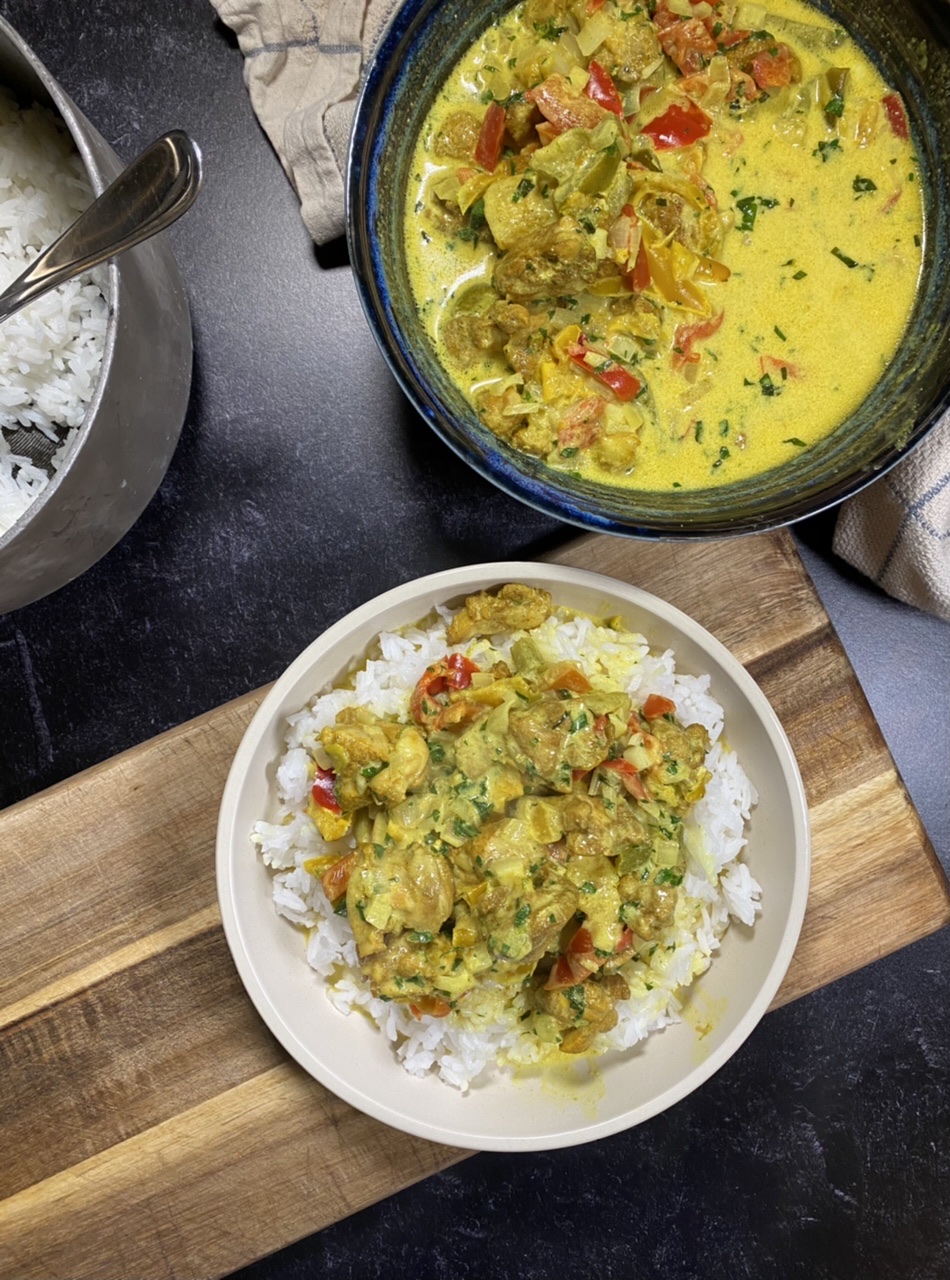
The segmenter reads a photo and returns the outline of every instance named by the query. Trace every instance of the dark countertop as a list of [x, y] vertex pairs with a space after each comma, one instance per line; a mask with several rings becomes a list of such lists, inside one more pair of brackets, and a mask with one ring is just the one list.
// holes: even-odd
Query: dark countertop
[[[124, 160], [170, 126], [187, 129], [204, 151], [207, 183], [196, 207], [169, 233], [190, 294], [196, 347], [193, 393], [181, 440], [161, 489], [127, 537], [88, 573], [49, 598], [0, 618], [0, 806], [11, 803], [272, 679], [325, 626], [381, 590], [439, 567], [498, 558], [530, 558], [545, 544], [576, 532], [519, 505], [469, 473], [418, 419], [392, 381], [360, 311], [342, 243], [315, 252], [299, 218], [296, 199], [252, 113], [235, 40], [201, 0], [89, 0], [81, 7], [50, 0], [0, 0], [0, 8]], [[861, 1280], [937, 1280], [950, 1272], [950, 969], [945, 930], [768, 1016], [731, 1062], [697, 1093], [639, 1128], [586, 1147], [536, 1155], [480, 1155], [242, 1271], [241, 1278], [412, 1276], [455, 1280], [583, 1274], [676, 1280], [721, 1276]], [[821, 517], [796, 527], [799, 547], [945, 868], [950, 867], [950, 627], [878, 593], [831, 554], [832, 518]]]

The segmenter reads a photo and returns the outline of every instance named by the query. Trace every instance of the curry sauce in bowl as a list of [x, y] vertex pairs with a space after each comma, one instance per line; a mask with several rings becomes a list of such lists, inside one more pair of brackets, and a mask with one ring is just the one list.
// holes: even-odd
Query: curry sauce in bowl
[[945, 402], [947, 282], [932, 271], [946, 238], [946, 23], [874, 6], [833, 11], [788, 0], [771, 5], [582, 3], [528, 0], [522, 6], [479, 5], [462, 20], [422, 1], [401, 12], [376, 56], [358, 108], [349, 179], [350, 244], [366, 311], [396, 375], [432, 427], [478, 470], [522, 500], [576, 523], [640, 535], [721, 534], [767, 528], [813, 513], [856, 491], [906, 452], [939, 416]]

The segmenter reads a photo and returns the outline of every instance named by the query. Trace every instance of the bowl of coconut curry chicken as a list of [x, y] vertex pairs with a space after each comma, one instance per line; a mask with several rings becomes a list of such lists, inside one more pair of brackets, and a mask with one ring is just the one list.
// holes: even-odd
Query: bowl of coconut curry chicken
[[366, 312], [393, 370], [428, 423], [478, 471], [517, 497], [576, 523], [641, 535], [722, 534], [775, 526], [811, 513], [856, 491], [906, 452], [938, 417], [946, 401], [946, 279], [932, 270], [945, 234], [947, 24], [917, 13], [916, 5], [825, 8], [795, 0], [731, 4], [706, 0], [540, 0], [475, 6], [461, 18], [451, 7], [410, 0], [383, 41], [366, 81], [354, 128], [348, 192], [351, 252]]

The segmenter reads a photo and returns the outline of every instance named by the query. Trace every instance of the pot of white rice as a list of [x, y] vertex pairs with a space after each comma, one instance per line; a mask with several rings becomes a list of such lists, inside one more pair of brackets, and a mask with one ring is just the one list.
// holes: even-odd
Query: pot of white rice
[[[5, 322], [0, 339], [0, 613], [19, 608], [52, 592], [84, 572], [121, 539], [142, 512], [165, 475], [184, 420], [191, 380], [192, 344], [189, 310], [181, 277], [165, 238], [159, 234], [85, 276], [59, 287]], [[0, 17], [0, 288], [6, 287], [121, 171], [124, 164], [9, 24]]]

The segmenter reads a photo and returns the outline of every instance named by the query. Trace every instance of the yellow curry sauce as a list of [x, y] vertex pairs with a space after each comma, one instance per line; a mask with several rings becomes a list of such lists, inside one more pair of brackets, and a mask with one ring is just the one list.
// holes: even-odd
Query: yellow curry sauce
[[769, 6], [665, 0], [645, 7], [630, 0], [527, 0], [494, 24], [464, 57], [440, 92], [417, 143], [406, 207], [406, 252], [416, 303], [440, 358], [490, 428], [518, 448], [594, 480], [645, 489], [698, 488], [740, 480], [781, 464], [828, 435], [868, 395], [899, 343], [916, 293], [923, 232], [919, 175], [903, 104], [849, 35], [799, 0], [771, 0]]
[[[524, 994], [521, 1031], [535, 1035], [540, 1050], [584, 1054], [619, 1021], [615, 1005], [651, 976], [652, 956], [675, 924], [692, 926], [703, 905], [680, 894], [687, 866], [685, 822], [711, 779], [705, 761], [710, 739], [703, 725], [679, 723], [673, 700], [653, 694], [638, 704], [602, 671], [587, 673], [572, 661], [545, 661], [541, 633], [545, 622], [566, 618], [543, 589], [514, 583], [469, 597], [453, 617], [445, 636], [453, 651], [427, 669], [412, 695], [407, 719], [383, 719], [362, 706], [344, 709], [320, 734], [308, 814], [326, 840], [351, 839], [352, 850], [314, 862], [325, 892], [352, 926], [361, 968], [375, 996], [436, 1017], [469, 1008], [471, 995], [487, 985]], [[516, 633], [509, 661], [495, 659], [487, 638], [504, 631]], [[637, 640], [616, 623], [609, 631], [613, 651]], [[639, 661], [635, 645], [619, 663]]]

